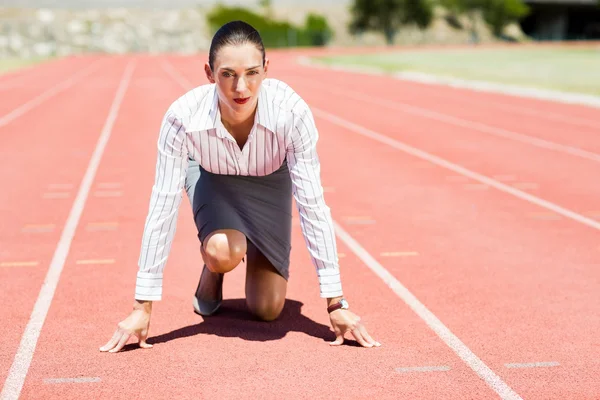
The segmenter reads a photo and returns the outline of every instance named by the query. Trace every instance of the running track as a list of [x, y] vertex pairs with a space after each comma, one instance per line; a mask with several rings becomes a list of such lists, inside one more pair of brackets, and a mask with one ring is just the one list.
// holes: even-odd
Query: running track
[[0, 206], [0, 303], [0, 379], [4, 388], [2, 399], [252, 399], [495, 399], [600, 399], [600, 240], [600, 113], [597, 109], [402, 82], [388, 78], [297, 66], [292, 52], [271, 53], [271, 76], [289, 82], [312, 106], [321, 135], [319, 148], [326, 196], [336, 223], [344, 289], [352, 308], [383, 347], [363, 350], [348, 335], [345, 347], [331, 347], [326, 343], [334, 339], [299, 227], [296, 220], [288, 302], [281, 318], [272, 324], [250, 320], [243, 303], [243, 265], [225, 278], [223, 312], [205, 320], [193, 313], [191, 300], [202, 267], [187, 197], [183, 199], [176, 239], [166, 272], [164, 300], [154, 306], [149, 341], [155, 348], [144, 351], [131, 344], [119, 355], [98, 352], [131, 308], [139, 246], [153, 180], [157, 131], [165, 109], [184, 90], [206, 82], [201, 57], [73, 57], [0, 77]]

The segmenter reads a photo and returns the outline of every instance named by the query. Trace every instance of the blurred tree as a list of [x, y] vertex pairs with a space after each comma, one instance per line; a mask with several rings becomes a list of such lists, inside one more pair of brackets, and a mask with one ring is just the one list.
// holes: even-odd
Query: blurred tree
[[229, 7], [222, 5], [217, 5], [206, 14], [206, 20], [210, 28], [212, 35], [221, 26], [230, 21], [235, 20], [242, 20], [254, 26], [260, 33], [266, 47], [314, 46], [322, 46], [326, 44], [332, 36], [332, 32], [325, 18], [316, 14], [308, 14], [304, 27], [297, 27], [286, 21], [280, 21], [261, 14], [256, 13], [242, 7]]
[[305, 31], [309, 38], [311, 45], [316, 46], [322, 46], [328, 43], [333, 36], [333, 32], [324, 16], [315, 14], [313, 13], [309, 13], [306, 18], [305, 25]]
[[490, 27], [495, 36], [499, 37], [503, 35], [504, 28], [509, 24], [517, 21], [527, 15], [530, 11], [529, 7], [520, 0], [486, 0], [486, 5], [483, 11], [483, 15], [486, 22]]
[[492, 31], [497, 36], [501, 36], [505, 26], [510, 23], [516, 21], [525, 16], [529, 13], [529, 8], [524, 4], [522, 0], [440, 0], [440, 4], [447, 9], [451, 17], [457, 19], [458, 15], [465, 14], [469, 16], [471, 36], [474, 42], [478, 42], [477, 25], [477, 14], [481, 13], [485, 21]]
[[396, 32], [403, 25], [415, 25], [421, 29], [427, 28], [433, 19], [433, 7], [432, 0], [354, 0], [351, 10], [352, 12], [352, 19], [349, 26], [350, 32], [354, 34], [368, 30], [381, 31], [384, 35], [388, 44], [392, 44]]

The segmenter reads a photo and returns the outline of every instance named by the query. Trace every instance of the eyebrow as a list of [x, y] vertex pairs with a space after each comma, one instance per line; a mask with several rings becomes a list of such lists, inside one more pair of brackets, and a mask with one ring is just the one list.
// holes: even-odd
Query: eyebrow
[[[227, 67], [221, 67], [220, 69], [229, 71], [234, 72], [235, 72], [235, 70], [231, 68]], [[256, 66], [250, 67], [245, 70], [247, 71], [258, 68], [262, 65], [258, 65]]]

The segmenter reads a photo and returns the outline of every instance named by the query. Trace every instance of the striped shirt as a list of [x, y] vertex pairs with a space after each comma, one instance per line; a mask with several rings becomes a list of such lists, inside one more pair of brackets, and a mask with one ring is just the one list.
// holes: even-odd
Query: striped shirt
[[320, 164], [316, 148], [319, 135], [311, 111], [306, 103], [295, 91], [282, 81], [268, 78], [262, 82], [259, 94], [255, 122], [245, 145], [241, 149], [221, 121], [215, 84], [206, 84], [191, 90], [171, 104], [163, 119], [158, 141], [158, 156], [148, 215], [146, 219], [139, 258], [135, 298], [139, 300], [158, 300], [162, 298], [163, 274], [175, 233], [179, 207], [182, 199], [189, 159], [195, 160], [207, 171], [220, 174], [255, 176], [263, 176], [274, 172], [287, 160], [295, 200], [299, 213], [302, 232], [319, 281], [320, 296], [324, 298], [342, 296], [342, 289], [334, 231], [330, 210], [324, 200], [320, 174]]

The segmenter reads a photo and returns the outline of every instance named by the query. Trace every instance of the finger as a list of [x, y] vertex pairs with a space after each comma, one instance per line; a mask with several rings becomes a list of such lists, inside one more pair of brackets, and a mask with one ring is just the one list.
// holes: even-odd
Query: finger
[[120, 351], [125, 344], [126, 344], [129, 339], [131, 335], [129, 332], [123, 332], [121, 337], [117, 345], [113, 349], [109, 350], [109, 352], [114, 353]]
[[378, 347], [382, 345], [381, 344], [373, 339], [367, 331], [365, 326], [361, 324], [359, 329], [361, 333], [361, 334], [366, 341], [374, 346]]
[[334, 346], [338, 346], [342, 344], [343, 344], [344, 340], [344, 335], [342, 334], [336, 334], [336, 340], [335, 340], [332, 342], [330, 342], [330, 345]]
[[146, 342], [148, 334], [148, 331], [146, 330], [141, 333], [139, 337], [139, 346], [142, 348], [151, 348], [154, 347], [150, 344], [149, 344]]
[[103, 346], [99, 348], [99, 350], [104, 352], [109, 350], [115, 346], [115, 345], [118, 341], [120, 337], [121, 333], [120, 329], [117, 329], [114, 333], [110, 340]]
[[369, 343], [365, 340], [361, 334], [360, 330], [358, 327], [354, 329], [353, 328], [352, 333], [353, 335], [360, 344], [364, 347], [369, 347], [367, 348], [373, 347], [373, 344]]

